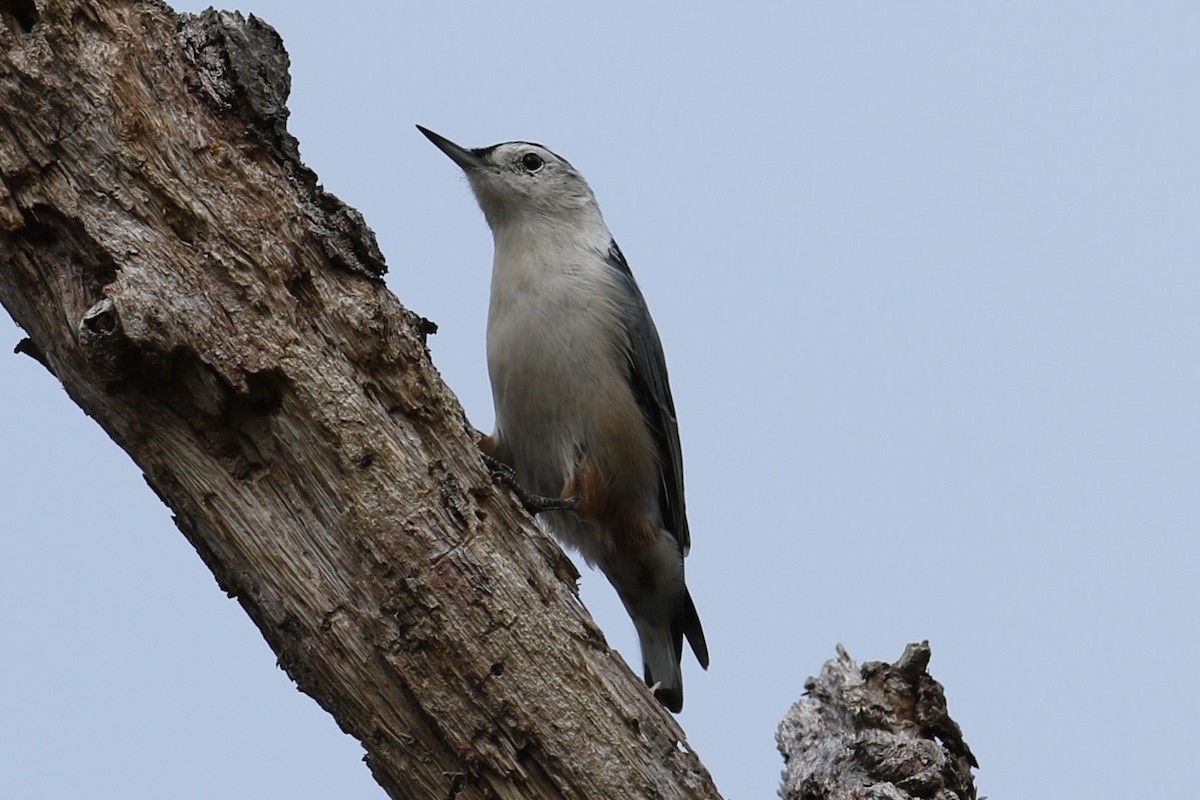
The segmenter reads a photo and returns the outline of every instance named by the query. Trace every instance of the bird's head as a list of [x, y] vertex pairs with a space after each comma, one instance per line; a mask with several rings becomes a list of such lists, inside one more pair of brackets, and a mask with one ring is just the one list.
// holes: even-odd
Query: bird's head
[[567, 160], [538, 144], [526, 142], [508, 142], [482, 148], [466, 149], [421, 126], [416, 127], [452, 160], [462, 168], [491, 228], [521, 222], [571, 222], [582, 215], [598, 217], [599, 211], [593, 193], [584, 179]]

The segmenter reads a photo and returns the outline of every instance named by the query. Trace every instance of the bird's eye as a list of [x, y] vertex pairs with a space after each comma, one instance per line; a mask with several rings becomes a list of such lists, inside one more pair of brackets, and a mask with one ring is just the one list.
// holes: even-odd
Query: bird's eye
[[540, 156], [535, 153], [529, 152], [524, 155], [521, 160], [522, 165], [528, 172], [535, 172], [541, 168], [544, 164], [544, 160]]

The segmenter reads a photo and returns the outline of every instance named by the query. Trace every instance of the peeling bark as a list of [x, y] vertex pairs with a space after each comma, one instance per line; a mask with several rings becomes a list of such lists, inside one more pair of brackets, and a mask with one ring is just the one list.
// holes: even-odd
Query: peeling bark
[[976, 800], [972, 768], [978, 766], [957, 725], [948, 714], [943, 689], [926, 671], [932, 653], [927, 642], [909, 645], [897, 663], [867, 662], [860, 669], [841, 646], [837, 658], [826, 663], [820, 675], [805, 682], [807, 698], [795, 703], [779, 726], [776, 740], [787, 765], [780, 795], [786, 800], [831, 800], [845, 798], [891, 800]]
[[363, 744], [375, 779], [394, 797], [625, 797], [714, 798], [718, 793], [675, 721], [611, 650], [578, 601], [572, 564], [493, 482], [479, 460], [475, 432], [430, 362], [423, 340], [433, 326], [402, 306], [381, 282], [385, 261], [361, 215], [321, 189], [287, 130], [288, 59], [278, 35], [260, 19], [222, 12], [178, 16], [160, 1], [0, 0], [0, 301], [29, 337], [17, 346], [59, 377], [69, 395], [134, 459], [219, 583], [249, 613], [291, 678]]

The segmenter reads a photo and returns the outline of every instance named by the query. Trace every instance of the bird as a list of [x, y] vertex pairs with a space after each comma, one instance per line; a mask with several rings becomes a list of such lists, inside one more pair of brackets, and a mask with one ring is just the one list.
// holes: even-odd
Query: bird
[[537, 143], [514, 141], [469, 150], [418, 124], [418, 130], [463, 170], [493, 235], [494, 250], [487, 328], [487, 360], [495, 411], [495, 430], [479, 442], [484, 455], [510, 467], [521, 488], [544, 501], [531, 507], [559, 541], [608, 577], [637, 629], [645, 682], [663, 706], [677, 714], [683, 707], [682, 655], [685, 638], [701, 667], [707, 670], [710, 656], [701, 623], [685, 581], [684, 561], [691, 544], [684, 499], [683, 456], [662, 344], [644, 298], [626, 260], [606, 225], [591, 187], [567, 160]]

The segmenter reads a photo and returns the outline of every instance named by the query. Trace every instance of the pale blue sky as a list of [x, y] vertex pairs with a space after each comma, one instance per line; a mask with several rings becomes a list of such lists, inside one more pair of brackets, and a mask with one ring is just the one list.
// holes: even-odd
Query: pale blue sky
[[[412, 127], [419, 122], [467, 146], [530, 139], [563, 154], [588, 177], [651, 306], [667, 352], [685, 451], [693, 547], [688, 576], [713, 654], [708, 674], [686, 659], [687, 708], [679, 720], [727, 798], [772, 798], [780, 769], [774, 726], [840, 641], [860, 660], [896, 658], [909, 640], [931, 639], [933, 668], [979, 761], [978, 788], [991, 798], [1184, 796], [1200, 739], [1196, 736], [1200, 533], [1200, 158], [1200, 5], [1182, 2], [591, 4], [385, 4], [242, 0], [281, 32], [293, 60], [292, 130], [327, 188], [364, 213], [390, 262], [389, 284], [408, 306], [439, 323], [432, 357], [478, 427], [492, 425], [483, 344], [491, 237], [456, 168]], [[0, 709], [0, 797], [380, 798], [355, 743], [289, 681], [240, 607], [226, 599], [130, 462], [31, 359], [8, 354], [21, 333], [0, 314], [0, 628], [4, 633]], [[633, 628], [600, 574], [583, 570], [582, 594], [612, 644], [636, 664]]]

